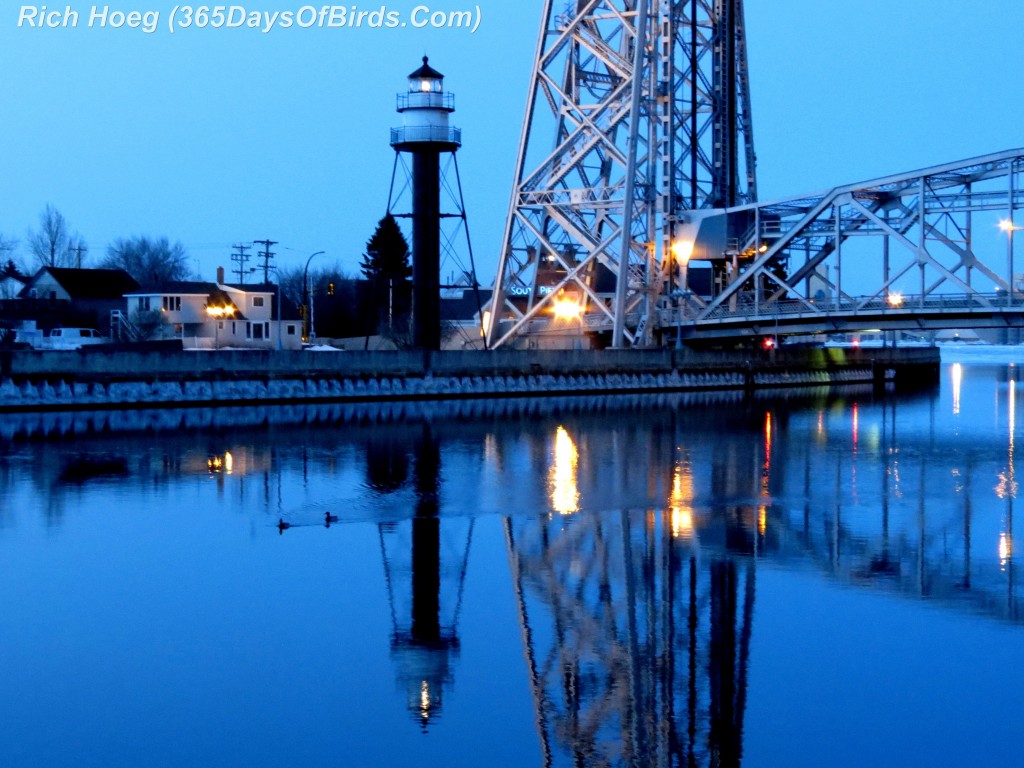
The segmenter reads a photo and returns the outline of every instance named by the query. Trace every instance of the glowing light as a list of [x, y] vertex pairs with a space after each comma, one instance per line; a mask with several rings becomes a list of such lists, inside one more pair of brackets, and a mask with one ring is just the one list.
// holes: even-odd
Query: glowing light
[[775, 346], [775, 340], [771, 338], [765, 338], [762, 343], [763, 348], [767, 350], [773, 349]]
[[429, 719], [430, 714], [431, 702], [429, 683], [426, 681], [422, 681], [420, 695], [420, 715], [424, 720]]
[[694, 526], [692, 510], [680, 508], [671, 508], [671, 529], [673, 538], [680, 539], [688, 539], [692, 537]]
[[1008, 563], [1013, 557], [1013, 547], [1012, 536], [1006, 532], [1002, 532], [1000, 536], [998, 549], [1001, 568], [1005, 568]]
[[759, 507], [758, 520], [758, 530], [760, 535], [765, 535], [767, 527], [767, 505], [762, 505]]
[[489, 333], [492, 319], [492, 315], [490, 310], [484, 310], [481, 321], [481, 335], [485, 336]]
[[561, 515], [570, 515], [579, 511], [580, 494], [578, 487], [578, 451], [568, 432], [560, 426], [556, 430], [554, 450], [554, 461], [549, 473], [550, 499], [553, 510]]
[[951, 369], [953, 389], [953, 415], [959, 415], [961, 408], [961, 394], [963, 374], [963, 368], [961, 363], [955, 363]]
[[210, 306], [208, 305], [206, 309], [209, 316], [216, 318], [222, 318], [226, 316], [230, 317], [234, 315], [235, 311], [235, 307], [230, 305], [218, 306]]
[[890, 306], [896, 308], [902, 306], [904, 302], [904, 296], [900, 293], [890, 293], [887, 298], [887, 301]]
[[765, 417], [764, 436], [764, 447], [765, 453], [764, 462], [761, 480], [761, 492], [762, 496], [768, 496], [770, 485], [773, 436], [773, 427], [771, 413], [767, 412]]
[[764, 243], [762, 243], [758, 250], [760, 254], [762, 254], [766, 253], [769, 249], [769, 248], [768, 244]]
[[581, 316], [583, 311], [582, 307], [577, 301], [570, 299], [563, 299], [561, 298], [554, 301], [552, 308], [552, 312], [557, 319], [564, 320], [572, 320], [577, 319]]
[[855, 403], [852, 408], [852, 434], [854, 447], [856, 448], [858, 442], [859, 432], [859, 409], [858, 404]]
[[231, 452], [226, 452], [224, 458], [223, 464], [227, 474], [232, 474], [234, 466], [234, 458]]
[[851, 345], [854, 348], [858, 348], [862, 345], [861, 344], [859, 339], [856, 339], [852, 340]]
[[687, 460], [674, 468], [671, 494], [669, 499], [671, 534], [675, 539], [688, 539], [693, 536], [694, 526], [692, 503], [695, 496], [692, 471], [692, 467]]
[[420, 84], [420, 90], [424, 93], [428, 93], [432, 90], [432, 86], [431, 81], [427, 79], [423, 79]]
[[684, 263], [689, 261], [695, 248], [695, 243], [691, 240], [677, 240], [672, 243], [671, 248], [672, 253], [676, 260]]
[[1001, 219], [999, 223], [999, 228], [1004, 232], [1011, 233], [1020, 229], [1024, 229], [1024, 227], [1016, 226], [1012, 219]]

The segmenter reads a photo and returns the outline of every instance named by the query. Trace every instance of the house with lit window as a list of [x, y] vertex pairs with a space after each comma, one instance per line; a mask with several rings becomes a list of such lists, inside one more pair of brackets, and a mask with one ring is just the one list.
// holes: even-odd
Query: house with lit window
[[127, 313], [120, 321], [120, 336], [131, 338], [179, 338], [186, 349], [251, 348], [256, 349], [301, 349], [301, 324], [292, 311], [277, 311], [277, 286], [268, 284], [248, 285], [186, 281], [143, 287], [126, 295]]

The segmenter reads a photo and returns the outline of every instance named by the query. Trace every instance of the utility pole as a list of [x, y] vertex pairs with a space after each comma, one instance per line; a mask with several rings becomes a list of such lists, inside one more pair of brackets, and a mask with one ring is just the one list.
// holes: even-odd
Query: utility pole
[[82, 266], [82, 253], [88, 249], [80, 244], [76, 246], [68, 248], [68, 253], [76, 253], [76, 268], [81, 270]]
[[245, 284], [245, 276], [250, 271], [245, 267], [251, 257], [248, 253], [252, 246], [240, 244], [236, 244], [232, 246], [237, 252], [232, 254], [230, 259], [238, 265], [233, 271], [238, 275], [238, 284]]
[[270, 249], [272, 246], [277, 244], [277, 241], [265, 240], [253, 240], [254, 245], [262, 245], [263, 249], [259, 254], [258, 258], [263, 259], [264, 284], [269, 284], [269, 279], [270, 263], [275, 254]]

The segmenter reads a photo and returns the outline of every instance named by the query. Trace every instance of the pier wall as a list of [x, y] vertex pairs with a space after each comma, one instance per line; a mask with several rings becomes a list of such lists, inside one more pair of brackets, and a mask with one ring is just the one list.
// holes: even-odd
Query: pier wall
[[77, 351], [0, 351], [0, 410], [45, 410], [298, 402], [436, 399], [564, 394], [687, 391], [840, 384], [858, 382], [914, 384], [936, 380], [940, 353], [934, 348], [857, 349], [838, 348], [785, 348], [769, 352], [700, 352], [688, 350], [584, 350], [444, 352], [400, 351], [387, 352], [139, 351], [100, 348]]

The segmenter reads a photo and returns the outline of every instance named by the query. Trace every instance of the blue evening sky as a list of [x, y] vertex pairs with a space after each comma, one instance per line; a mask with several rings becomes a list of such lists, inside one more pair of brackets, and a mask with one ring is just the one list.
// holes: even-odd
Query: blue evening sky
[[[465, 133], [459, 161], [482, 283], [492, 281], [502, 234], [543, 0], [479, 0], [483, 16], [478, 31], [391, 29], [194, 30], [176, 33], [87, 28], [92, 2], [70, 2], [81, 15], [77, 30], [17, 28], [22, 3], [1, 0], [0, 13], [0, 234], [23, 241], [18, 255], [27, 260], [25, 233], [48, 202], [57, 206], [88, 243], [95, 260], [115, 238], [138, 234], [165, 235], [183, 242], [207, 279], [219, 263], [230, 269], [230, 244], [268, 238], [278, 241], [281, 265], [301, 263], [312, 251], [323, 250], [346, 271], [355, 272], [363, 246], [386, 207], [393, 158], [388, 128], [399, 123], [394, 97], [425, 52], [446, 76], [446, 88], [456, 94], [455, 122]], [[1024, 4], [1017, 0], [863, 0], [857, 4], [804, 0], [748, 0], [747, 13], [754, 120], [761, 199], [792, 195], [1024, 145], [1024, 99], [1019, 71], [1024, 45]], [[175, 3], [162, 0], [112, 0], [110, 10], [162, 11], [162, 24]], [[249, 0], [247, 10], [288, 11], [305, 5], [294, 0]], [[406, 15], [421, 2], [397, 0], [383, 6]], [[460, 10], [476, 3], [438, 0], [433, 10]], [[378, 3], [356, 6], [361, 10], [379, 10]]]

